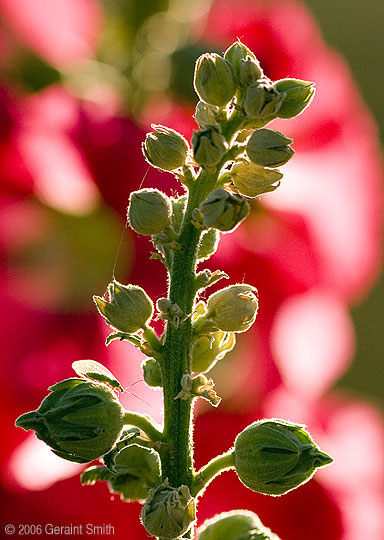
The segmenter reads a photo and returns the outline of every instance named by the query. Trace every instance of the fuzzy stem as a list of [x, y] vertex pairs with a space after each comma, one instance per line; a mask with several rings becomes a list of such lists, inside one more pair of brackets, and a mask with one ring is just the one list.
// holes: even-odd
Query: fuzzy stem
[[234, 467], [234, 452], [232, 448], [231, 450], [219, 456], [217, 456], [213, 459], [206, 465], [199, 470], [195, 475], [191, 493], [192, 496], [196, 496], [200, 492], [219, 474], [225, 470], [229, 470], [230, 468]]
[[136, 413], [129, 411], [124, 412], [124, 425], [131, 425], [137, 427], [145, 433], [153, 442], [157, 441], [161, 441], [163, 439], [163, 435], [152, 423], [148, 416]]
[[180, 325], [176, 326], [168, 322], [163, 351], [164, 360], [162, 364], [162, 370], [164, 397], [164, 436], [171, 450], [162, 457], [163, 477], [169, 479], [170, 485], [177, 487], [181, 485], [191, 486], [193, 477], [192, 436], [192, 400], [175, 399], [181, 388], [181, 379], [183, 375], [191, 371], [190, 367], [189, 350], [192, 339], [192, 326], [191, 317], [196, 293], [195, 282], [197, 255], [201, 231], [192, 225], [192, 212], [208, 194], [216, 182], [217, 172], [210, 174], [202, 171], [199, 178], [191, 188], [184, 218], [179, 237], [182, 249], [175, 252], [170, 272], [169, 291], [169, 297], [171, 301], [179, 306], [185, 319]]

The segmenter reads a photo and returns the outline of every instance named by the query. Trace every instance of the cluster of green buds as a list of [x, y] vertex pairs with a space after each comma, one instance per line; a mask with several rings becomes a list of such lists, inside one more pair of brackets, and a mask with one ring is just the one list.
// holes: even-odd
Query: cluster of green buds
[[[282, 495], [309, 480], [317, 469], [333, 460], [318, 448], [303, 426], [282, 420], [261, 420], [250, 425], [236, 437], [233, 449], [215, 458], [199, 471], [194, 472], [191, 415], [192, 401], [201, 397], [216, 407], [220, 402], [212, 380], [205, 375], [235, 347], [237, 335], [248, 331], [255, 322], [259, 305], [257, 289], [245, 283], [232, 284], [206, 296], [205, 290], [228, 276], [220, 270], [197, 270], [199, 263], [207, 260], [216, 252], [221, 234], [234, 231], [247, 217], [256, 203], [247, 201], [276, 190], [283, 176], [278, 169], [293, 157], [292, 139], [277, 131], [265, 127], [272, 119], [297, 117], [308, 105], [314, 94], [313, 83], [292, 79], [271, 81], [264, 73], [255, 55], [238, 40], [222, 54], [204, 54], [196, 61], [194, 85], [200, 100], [196, 107], [195, 118], [199, 128], [193, 134], [190, 145], [180, 133], [160, 125], [153, 125], [141, 148], [150, 166], [173, 173], [186, 193], [171, 197], [157, 189], [145, 188], [131, 193], [127, 213], [128, 223], [135, 233], [149, 237], [155, 250], [150, 258], [161, 260], [168, 272], [168, 294], [154, 302], [140, 286], [113, 281], [109, 284], [106, 297], [95, 296], [94, 301], [99, 312], [113, 331], [106, 341], [125, 340], [137, 347], [146, 357], [142, 363], [145, 384], [164, 392], [164, 430], [158, 430], [151, 418], [123, 410], [116, 395], [125, 389], [108, 369], [91, 360], [74, 361], [73, 367], [79, 377], [56, 384], [37, 410], [22, 415], [15, 424], [27, 430], [31, 429], [62, 458], [83, 463], [101, 458], [101, 464], [89, 467], [82, 475], [82, 483], [90, 485], [104, 480], [112, 493], [119, 493], [122, 499], [144, 501], [140, 519], [148, 533], [164, 540], [192, 536], [196, 513], [196, 501], [210, 481], [223, 470], [234, 468], [240, 481], [253, 491], [269, 495]], [[251, 512], [240, 510], [218, 515], [198, 529], [198, 540], [280, 540]], [[152, 325], [157, 319], [164, 331], [159, 337]]]

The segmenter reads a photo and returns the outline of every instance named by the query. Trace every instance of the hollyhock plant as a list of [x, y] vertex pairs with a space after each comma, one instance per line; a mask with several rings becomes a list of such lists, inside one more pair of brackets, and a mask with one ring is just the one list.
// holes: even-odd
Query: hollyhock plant
[[[384, 495], [374, 473], [381, 467], [383, 423], [374, 407], [327, 394], [333, 382], [345, 371], [353, 355], [353, 332], [346, 305], [365, 294], [377, 274], [379, 264], [380, 174], [374, 126], [360, 101], [349, 74], [340, 58], [326, 47], [307, 11], [297, 2], [244, 3], [233, 17], [233, 2], [215, 2], [207, 20], [206, 31], [199, 27], [199, 38], [223, 52], [239, 35], [260, 61], [266, 73], [274, 80], [293, 76], [316, 82], [316, 99], [297, 121], [275, 120], [271, 127], [294, 139], [295, 157], [284, 168], [284, 177], [277, 191], [252, 204], [252, 214], [231, 235], [222, 235], [219, 252], [208, 263], [211, 269], [222, 268], [235, 281], [257, 284], [261, 306], [254, 328], [240, 338], [236, 348], [213, 374], [224, 404], [212, 415], [209, 404], [199, 404], [196, 432], [197, 466], [202, 466], [215, 456], [212, 448], [223, 453], [232, 445], [236, 434], [260, 417], [285, 417], [307, 425], [316, 442], [337, 459], [335, 464], [319, 472], [311, 482], [278, 500], [249, 492], [230, 471], [220, 476], [207, 490], [199, 506], [199, 524], [216, 513], [244, 507], [259, 514], [265, 524], [283, 539], [310, 538], [358, 539], [361, 522], [374, 540], [381, 540], [383, 535], [380, 509]], [[87, 299], [93, 292], [102, 295], [119, 240], [118, 214], [124, 219], [129, 193], [139, 188], [148, 168], [139, 151], [145, 133], [129, 119], [118, 116], [116, 103], [80, 102], [58, 85], [29, 98], [7, 94], [7, 129], [1, 145], [4, 188], [2, 220], [8, 269], [2, 296], [9, 307], [3, 327], [5, 337], [23, 326], [24, 340], [12, 340], [9, 352], [12, 363], [4, 366], [5, 379], [16, 391], [3, 393], [4, 411], [9, 411], [8, 427], [19, 414], [34, 407], [43, 398], [46, 386], [71, 375], [70, 364], [80, 358], [94, 358], [111, 368], [125, 386], [140, 378], [140, 353], [126, 344], [113, 342], [106, 350], [102, 343], [107, 334]], [[79, 466], [53, 461], [28, 437], [15, 429], [3, 450], [8, 472], [4, 478], [4, 509], [11, 522], [99, 523], [109, 521], [115, 528], [115, 537], [125, 538], [127, 522], [131, 538], [146, 538], [144, 529], [138, 524], [139, 505], [108, 501], [104, 485], [81, 489], [76, 478], [68, 478], [79, 472]], [[47, 208], [65, 214], [72, 209], [80, 216], [96, 210], [102, 200], [104, 209], [88, 227], [103, 223], [103, 253], [95, 249], [94, 265], [107, 267], [88, 288], [74, 287], [77, 273], [70, 257], [59, 274], [60, 262], [43, 273], [25, 253], [43, 253], [41, 238], [46, 251], [61, 230], [68, 246], [92, 235], [73, 236], [74, 221], [59, 221]], [[165, 296], [165, 272], [158, 261], [147, 261], [148, 241], [126, 231], [121, 255], [127, 264], [118, 279], [140, 284], [153, 299]], [[192, 126], [183, 109], [171, 103], [167, 119], [151, 114], [149, 122], [166, 123], [189, 139], [190, 135], [183, 126]], [[153, 186], [168, 193], [177, 187], [171, 175], [150, 170], [143, 187]], [[126, 391], [122, 396], [125, 407], [156, 415], [156, 407], [138, 401]], [[369, 470], [358, 456], [365, 453], [353, 423], [363, 426], [367, 447], [374, 448]], [[135, 392], [152, 404], [161, 394], [142, 385]], [[16, 492], [26, 486], [40, 490], [63, 477], [68, 479], [39, 492]], [[46, 466], [32, 471], [28, 465], [40, 455]], [[73, 501], [72, 507], [56, 505], [58, 497]], [[90, 271], [82, 263], [78, 270], [90, 277]], [[29, 507], [20, 518], [19, 504]], [[350, 469], [356, 470], [356, 481], [351, 480]], [[292, 518], [300, 508], [300, 522]], [[86, 220], [77, 222], [82, 232]]]

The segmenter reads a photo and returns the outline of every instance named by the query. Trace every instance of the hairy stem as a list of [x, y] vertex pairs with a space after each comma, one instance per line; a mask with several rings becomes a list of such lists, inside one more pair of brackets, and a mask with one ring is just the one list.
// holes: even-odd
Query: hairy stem
[[199, 470], [195, 475], [191, 492], [191, 496], [196, 496], [200, 492], [219, 474], [224, 471], [234, 467], [234, 457], [233, 448], [231, 450], [221, 455], [214, 458], [206, 465]]
[[145, 415], [128, 411], [124, 413], [124, 423], [127, 425], [131, 425], [137, 427], [145, 433], [153, 442], [157, 441], [161, 441], [163, 438], [163, 434], [158, 430], [156, 428], [148, 417]]

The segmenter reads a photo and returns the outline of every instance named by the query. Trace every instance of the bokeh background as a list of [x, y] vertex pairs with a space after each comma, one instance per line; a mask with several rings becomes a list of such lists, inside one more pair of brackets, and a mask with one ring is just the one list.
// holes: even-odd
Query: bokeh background
[[295, 138], [296, 157], [284, 168], [283, 185], [274, 193], [263, 197], [246, 223], [232, 235], [223, 235], [220, 251], [208, 264], [226, 271], [233, 282], [244, 279], [258, 287], [262, 306], [256, 325], [212, 374], [224, 403], [214, 412], [205, 404], [197, 406], [196, 455], [198, 466], [232, 445], [235, 435], [249, 423], [264, 416], [278, 416], [307, 424], [319, 444], [336, 458], [335, 464], [320, 472], [310, 483], [282, 498], [270, 498], [248, 492], [230, 472], [210, 485], [200, 505], [199, 522], [221, 511], [237, 508], [253, 509], [284, 540], [382, 540], [384, 536], [383, 314], [384, 288], [380, 279], [382, 254], [382, 162], [379, 139], [384, 113], [382, 71], [384, 6], [380, 1], [282, 0], [162, 0], [147, 2], [131, 0], [0, 0], [0, 119], [1, 343], [1, 486], [1, 536], [5, 524], [112, 524], [115, 538], [139, 540], [148, 537], [137, 521], [141, 506], [122, 502], [102, 485], [81, 488], [78, 477], [81, 467], [58, 459], [32, 435], [12, 427], [17, 415], [37, 407], [50, 384], [72, 375], [71, 362], [90, 357], [107, 365], [127, 385], [135, 383], [122, 397], [125, 405], [161, 419], [161, 393], [147, 389], [140, 381], [140, 355], [128, 344], [114, 343], [105, 348], [106, 326], [96, 315], [91, 296], [103, 293], [112, 277], [143, 286], [155, 301], [166, 293], [166, 277], [159, 261], [148, 261], [150, 244], [124, 227], [129, 191], [155, 185], [170, 194], [181, 190], [172, 176], [147, 168], [139, 147], [151, 123], [163, 123], [189, 136], [195, 127], [192, 116], [196, 100], [191, 83], [194, 60], [206, 50], [223, 52], [238, 36], [257, 54], [268, 77], [275, 79], [290, 76], [316, 81], [317, 93], [311, 108], [296, 120], [275, 122], [272, 126]]

